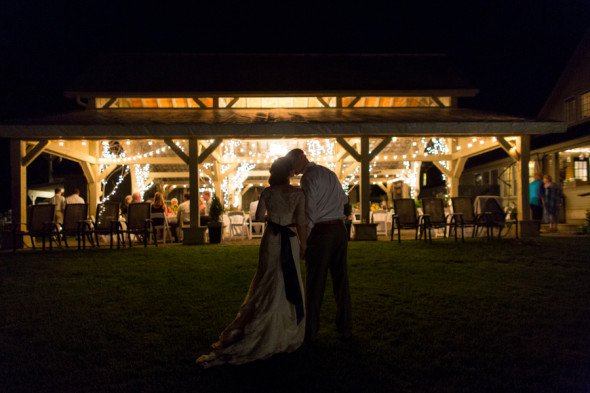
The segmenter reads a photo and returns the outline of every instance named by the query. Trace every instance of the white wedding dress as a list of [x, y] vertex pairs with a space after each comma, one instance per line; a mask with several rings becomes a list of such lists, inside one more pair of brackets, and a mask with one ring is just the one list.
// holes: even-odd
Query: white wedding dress
[[[212, 350], [209, 354], [200, 356], [196, 361], [205, 368], [223, 364], [239, 364], [267, 358], [277, 353], [294, 351], [303, 343], [305, 331], [305, 318], [297, 322], [296, 306], [287, 299], [281, 260], [281, 234], [273, 231], [270, 225], [267, 225], [260, 244], [258, 267], [247, 294], [234, 321], [222, 332], [218, 341], [212, 345]], [[306, 225], [304, 202], [304, 195], [301, 189], [293, 186], [277, 186], [266, 188], [261, 194], [256, 216], [258, 220], [262, 220], [266, 211], [268, 221], [283, 226], [292, 224]], [[299, 259], [299, 241], [297, 236], [289, 237], [302, 299], [304, 298]], [[295, 233], [295, 227], [288, 228]]]

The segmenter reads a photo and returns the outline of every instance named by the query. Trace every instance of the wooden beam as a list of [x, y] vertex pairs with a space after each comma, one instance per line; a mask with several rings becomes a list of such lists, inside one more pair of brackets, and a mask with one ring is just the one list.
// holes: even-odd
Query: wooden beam
[[433, 96], [431, 97], [434, 102], [440, 107], [445, 107], [445, 106], [439, 98], [435, 96]]
[[435, 166], [444, 174], [448, 177], [451, 177], [452, 175], [451, 171], [445, 167], [444, 167], [440, 161], [432, 161]]
[[361, 155], [342, 137], [337, 137], [336, 140], [357, 162], [361, 162]]
[[371, 152], [369, 155], [369, 159], [372, 160], [391, 142], [391, 138], [390, 137], [386, 137], [381, 140], [381, 141]]
[[216, 148], [220, 145], [223, 140], [224, 139], [218, 138], [213, 140], [213, 141], [206, 149], [202, 151], [198, 158], [198, 162], [199, 164], [203, 163]]
[[89, 183], [94, 183], [98, 181], [98, 173], [96, 164], [91, 164], [87, 162], [84, 161], [79, 163], [88, 182]]
[[26, 167], [27, 166], [36, 158], [40, 155], [48, 144], [50, 142], [46, 139], [42, 139], [34, 146], [27, 151], [26, 155], [22, 158], [21, 163], [21, 165]]
[[337, 96], [336, 99], [336, 107], [338, 108], [342, 108], [343, 104], [342, 103], [342, 98], [341, 96]]
[[360, 191], [361, 213], [361, 219], [368, 224], [370, 216], [370, 181], [369, 177], [370, 175], [369, 171], [370, 167], [369, 140], [369, 136], [361, 136], [361, 143], [360, 166], [361, 164], [360, 173]]
[[69, 159], [73, 161], [80, 162], [84, 161], [92, 164], [96, 164], [98, 160], [94, 156], [87, 154], [81, 153], [76, 150], [63, 147], [52, 141], [45, 147], [45, 152], [49, 153]]
[[518, 152], [517, 147], [513, 145], [503, 137], [496, 137], [497, 141], [500, 145], [508, 154], [508, 155], [516, 161], [520, 161], [520, 152]]
[[239, 97], [234, 97], [226, 106], [225, 108], [232, 108], [235, 103], [239, 100]]
[[111, 97], [102, 107], [102, 109], [106, 109], [110, 107], [112, 104], [116, 102], [117, 98], [118, 97]]
[[452, 169], [452, 177], [460, 177], [466, 163], [468, 159], [466, 157], [462, 157], [455, 160], [453, 160]]
[[349, 103], [347, 107], [351, 108], [355, 106], [358, 101], [359, 101], [361, 97], [358, 96], [356, 97]]
[[322, 98], [324, 97], [316, 97], [319, 102], [325, 107], [330, 107], [328, 103], [329, 102], [327, 102]]
[[205, 109], [208, 107], [198, 98], [196, 97], [191, 98], [193, 99], [193, 100], [200, 108]]
[[185, 153], [174, 143], [172, 139], [164, 139], [164, 141], [174, 152], [174, 153], [188, 165], [189, 163], [189, 156]]

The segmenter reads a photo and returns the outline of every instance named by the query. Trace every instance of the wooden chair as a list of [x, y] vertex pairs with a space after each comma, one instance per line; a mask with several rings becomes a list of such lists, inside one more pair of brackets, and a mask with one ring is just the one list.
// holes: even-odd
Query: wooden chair
[[67, 248], [69, 248], [67, 241], [67, 236], [76, 236], [78, 244], [78, 249], [81, 249], [81, 245], [82, 237], [87, 235], [83, 228], [87, 224], [88, 212], [88, 204], [67, 204], [64, 211], [63, 222], [59, 233]]
[[82, 240], [83, 250], [86, 246], [86, 236], [87, 234], [93, 246], [95, 245], [92, 239], [94, 234], [96, 246], [99, 247], [99, 235], [109, 235], [111, 250], [113, 247], [113, 237], [116, 233], [118, 237], [118, 229], [120, 225], [119, 218], [119, 203], [113, 202], [110, 202], [97, 205], [94, 221], [88, 219], [86, 223], [82, 228], [83, 235]]
[[485, 224], [482, 220], [482, 216], [475, 213], [474, 206], [474, 201], [472, 197], [451, 197], [451, 201], [453, 213], [451, 215], [451, 220], [449, 226], [449, 236], [453, 231], [455, 240], [457, 240], [458, 230], [459, 226], [461, 229], [461, 238], [464, 243], [464, 228], [469, 227], [473, 228], [472, 233], [472, 237], [475, 237], [480, 227], [485, 226]]
[[55, 209], [55, 205], [49, 204], [43, 205], [34, 205], [30, 206], [27, 216], [26, 228], [23, 231], [22, 227], [22, 223], [14, 223], [12, 230], [12, 236], [13, 252], [16, 252], [17, 244], [17, 236], [30, 236], [32, 247], [35, 250], [35, 238], [42, 237], [42, 250], [45, 251], [45, 242], [47, 238], [49, 241], [49, 247], [52, 251], [52, 238], [55, 236], [59, 245], [61, 245], [58, 231], [58, 227], [54, 219]]
[[417, 241], [419, 232], [421, 238], [423, 233], [425, 241], [427, 241], [424, 229], [424, 223], [422, 215], [419, 217], [417, 213], [414, 199], [410, 198], [393, 199], [394, 207], [394, 212], [391, 231], [391, 242], [393, 239], [396, 226], [398, 230], [398, 242], [401, 242], [401, 229], [415, 229], [415, 238]]
[[[118, 233], [122, 236], [127, 235], [129, 247], [132, 247], [132, 240], [131, 235], [134, 235], [142, 240], [145, 248], [147, 247], [149, 236], [152, 235], [155, 246], [158, 246], [156, 234], [154, 230], [151, 218], [151, 202], [140, 202], [138, 203], [131, 203], [128, 207], [127, 218], [125, 222], [125, 226], [120, 226], [118, 229]], [[120, 248], [120, 239], [117, 235], [117, 248]]]
[[431, 242], [432, 238], [432, 229], [443, 228], [443, 238], [445, 238], [446, 240], [447, 224], [448, 217], [445, 213], [444, 208], [444, 200], [440, 198], [421, 198], [422, 203], [424, 228], [428, 230], [428, 235]]

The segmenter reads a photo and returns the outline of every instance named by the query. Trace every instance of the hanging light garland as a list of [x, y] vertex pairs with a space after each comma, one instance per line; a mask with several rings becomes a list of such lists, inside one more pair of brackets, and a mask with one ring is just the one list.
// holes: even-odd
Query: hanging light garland
[[[127, 175], [129, 174], [129, 166], [125, 165], [122, 166], [122, 171], [119, 175], [118, 179], [109, 195], [103, 198], [102, 202], [108, 202], [111, 198], [115, 194]], [[107, 180], [103, 179], [101, 182], [104, 191], [105, 187], [106, 189]]]
[[136, 184], [137, 191], [143, 196], [146, 191], [153, 186], [154, 182], [146, 182], [149, 176], [150, 170], [150, 164], [141, 165], [139, 164], [135, 164], [134, 169]]

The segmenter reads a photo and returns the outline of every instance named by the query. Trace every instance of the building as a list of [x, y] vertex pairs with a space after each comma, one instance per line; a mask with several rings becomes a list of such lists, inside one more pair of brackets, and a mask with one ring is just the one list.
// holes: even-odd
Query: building
[[[265, 183], [271, 161], [294, 147], [302, 147], [312, 159], [333, 168], [345, 187], [359, 186], [362, 219], [369, 219], [369, 189], [371, 184], [379, 185], [391, 195], [417, 197], [419, 189], [419, 169], [422, 161], [431, 161], [445, 174], [450, 195], [458, 195], [461, 174], [468, 159], [499, 147], [506, 149], [517, 162], [515, 175], [517, 202], [521, 221], [528, 222], [528, 164], [531, 136], [564, 132], [564, 125], [556, 121], [543, 121], [458, 107], [459, 98], [477, 94], [477, 90], [459, 75], [445, 55], [401, 55], [397, 54], [353, 55], [128, 54], [102, 57], [65, 94], [80, 104], [81, 110], [52, 116], [14, 121], [0, 125], [0, 136], [11, 138], [13, 219], [21, 222], [26, 213], [26, 167], [43, 151], [79, 162], [88, 181], [88, 200], [92, 207], [105, 198], [102, 182], [112, 171], [126, 169], [134, 179], [132, 183], [139, 191], [154, 180], [164, 189], [183, 186], [195, 193], [205, 185], [211, 188], [229, 204], [239, 203], [239, 196], [249, 185]], [[191, 220], [197, 233], [198, 210], [193, 208]]]
[[[586, 217], [586, 211], [590, 209], [590, 185], [589, 181], [590, 167], [590, 31], [588, 31], [578, 46], [539, 114], [538, 118], [565, 122], [568, 132], [533, 136], [531, 140], [531, 155], [529, 163], [529, 175], [532, 181], [533, 173], [538, 172], [550, 175], [561, 183], [564, 193], [564, 204], [560, 222], [576, 225], [582, 224]], [[516, 205], [517, 196], [515, 160], [508, 158], [490, 161], [468, 168], [461, 177], [461, 184], [467, 186], [466, 191], [479, 192], [490, 192], [502, 196], [507, 204]]]

